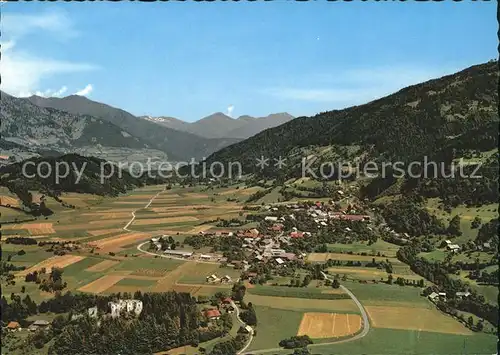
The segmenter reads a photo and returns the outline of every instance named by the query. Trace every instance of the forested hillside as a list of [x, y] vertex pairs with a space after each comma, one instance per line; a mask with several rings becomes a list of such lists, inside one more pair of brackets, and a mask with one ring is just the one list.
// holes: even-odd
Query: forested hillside
[[[322, 147], [329, 146], [338, 151], [346, 150], [352, 152], [345, 157], [350, 159], [360, 158], [361, 162], [369, 160], [406, 162], [416, 159], [420, 159], [425, 155], [431, 156], [457, 141], [468, 141], [466, 149], [476, 149], [493, 146], [496, 142], [494, 135], [480, 136], [479, 132], [489, 131], [498, 125], [498, 96], [497, 92], [498, 76], [498, 65], [496, 61], [471, 67], [457, 73], [406, 88], [389, 96], [363, 105], [321, 113], [313, 117], [300, 117], [280, 126], [265, 131], [249, 139], [223, 149], [209, 157], [207, 161], [233, 162], [237, 161], [241, 162], [245, 173], [259, 172], [255, 165], [256, 159], [262, 155], [270, 158], [287, 157], [289, 162], [286, 173], [292, 175], [297, 173], [296, 165], [311, 146]], [[272, 168], [263, 172], [269, 175], [276, 173]], [[469, 137], [473, 135], [473, 139], [462, 139], [461, 136]]]
[[[112, 169], [110, 164], [100, 159], [92, 157], [83, 157], [76, 154], [70, 154], [59, 157], [49, 158], [33, 158], [17, 163], [5, 166], [0, 169], [0, 186], [6, 186], [24, 202], [29, 200], [28, 191], [38, 191], [53, 196], [57, 196], [62, 192], [73, 192], [115, 196], [132, 188], [144, 185], [148, 180], [144, 178], [138, 178], [132, 177], [127, 170], [120, 170], [115, 165]], [[66, 177], [66, 169], [62, 165], [59, 170], [61, 179], [57, 180], [56, 171], [56, 164], [67, 163], [70, 168]], [[25, 174], [23, 172], [23, 167], [26, 163]], [[101, 183], [101, 174], [105, 177]], [[39, 166], [41, 174], [37, 172]]]

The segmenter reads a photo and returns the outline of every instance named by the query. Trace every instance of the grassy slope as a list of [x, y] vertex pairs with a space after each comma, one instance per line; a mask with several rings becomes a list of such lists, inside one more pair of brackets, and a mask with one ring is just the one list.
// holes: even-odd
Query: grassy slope
[[[425, 355], [432, 354], [452, 355], [465, 354], [494, 354], [496, 350], [496, 337], [484, 334], [476, 334], [469, 336], [454, 335], [438, 333], [413, 331], [386, 329], [372, 329], [366, 337], [356, 341], [335, 345], [316, 346], [309, 349], [313, 354], [332, 355], [378, 355], [382, 354], [386, 355], [419, 354]], [[293, 351], [282, 351], [278, 354], [289, 354]]]

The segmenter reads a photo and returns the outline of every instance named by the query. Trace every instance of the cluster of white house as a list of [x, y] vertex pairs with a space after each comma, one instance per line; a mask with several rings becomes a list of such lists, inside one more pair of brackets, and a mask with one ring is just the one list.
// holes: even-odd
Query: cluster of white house
[[[108, 302], [109, 314], [112, 318], [116, 318], [122, 316], [126, 313], [132, 314], [136, 316], [140, 315], [143, 309], [143, 305], [142, 301], [133, 299], [127, 300], [123, 300], [121, 299], [115, 302]], [[98, 318], [98, 308], [95, 306], [87, 309], [87, 313], [89, 317], [94, 318]], [[75, 319], [83, 317], [83, 314], [74, 314], [72, 319]]]
[[[206, 277], [206, 282], [209, 283], [217, 283], [219, 282], [223, 284], [233, 283], [233, 282], [232, 278], [228, 275], [223, 276], [219, 278], [216, 274], [213, 274]], [[237, 281], [239, 281], [238, 279]]]
[[[446, 292], [432, 292], [432, 293], [428, 295], [428, 297], [431, 301], [436, 302], [439, 300], [444, 301], [446, 301], [447, 296]], [[456, 291], [455, 296], [458, 298], [466, 298], [470, 296], [471, 294], [470, 292], [466, 291], [463, 292], [461, 291], [457, 292]]]

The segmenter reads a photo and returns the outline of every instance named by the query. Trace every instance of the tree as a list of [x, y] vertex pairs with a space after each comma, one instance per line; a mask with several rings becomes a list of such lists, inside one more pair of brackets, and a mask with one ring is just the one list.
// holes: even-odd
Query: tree
[[234, 284], [232, 290], [232, 296], [233, 300], [241, 302], [243, 301], [246, 291], [246, 287], [241, 283], [236, 283], [238, 284]]
[[334, 279], [332, 283], [332, 288], [336, 289], [340, 287], [340, 283], [339, 283], [338, 279]]
[[257, 318], [256, 313], [251, 302], [248, 305], [248, 309], [244, 312], [241, 315], [241, 319], [247, 324], [253, 326], [257, 325]]
[[55, 267], [53, 267], [50, 276], [50, 278], [54, 283], [58, 281], [58, 280], [62, 280], [63, 269]]
[[476, 327], [478, 331], [483, 331], [484, 327], [484, 321], [481, 319], [477, 322]]
[[474, 325], [474, 321], [472, 316], [469, 316], [467, 320], [467, 323], [470, 328], [472, 328]]
[[302, 285], [302, 287], [307, 287], [311, 281], [311, 277], [310, 275], [306, 275], [303, 280]]
[[480, 226], [482, 222], [481, 217], [480, 219], [477, 215], [471, 223], [471, 228], [474, 229], [479, 228], [479, 226]]
[[387, 283], [391, 285], [392, 283], [393, 285], [393, 278], [392, 274], [389, 274]]
[[460, 229], [460, 217], [459, 215], [455, 215], [451, 220], [447, 229], [447, 233], [452, 236], [460, 236], [462, 233]]
[[[301, 336], [293, 336], [290, 338], [281, 340], [279, 343], [280, 346], [285, 348], [286, 349], [306, 348], [309, 345], [313, 343], [309, 336], [305, 335]], [[301, 354], [305, 354], [303, 353], [298, 353]]]

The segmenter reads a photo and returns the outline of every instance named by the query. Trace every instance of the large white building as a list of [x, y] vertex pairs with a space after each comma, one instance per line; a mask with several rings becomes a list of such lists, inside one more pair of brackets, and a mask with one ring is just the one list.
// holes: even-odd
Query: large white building
[[137, 317], [142, 312], [143, 306], [143, 302], [139, 300], [135, 300], [120, 300], [117, 302], [109, 302], [108, 304], [110, 308], [111, 312], [111, 316], [114, 318], [119, 317], [124, 312], [134, 313]]

